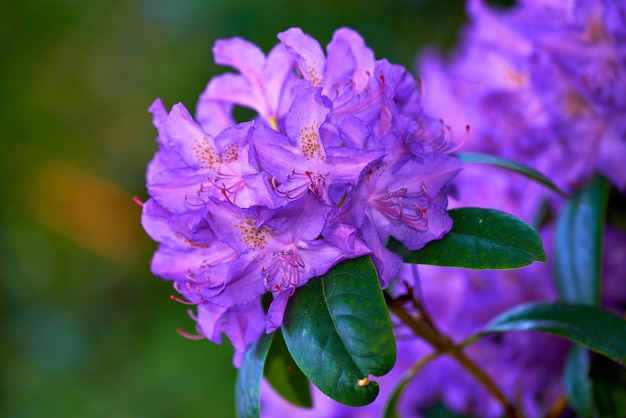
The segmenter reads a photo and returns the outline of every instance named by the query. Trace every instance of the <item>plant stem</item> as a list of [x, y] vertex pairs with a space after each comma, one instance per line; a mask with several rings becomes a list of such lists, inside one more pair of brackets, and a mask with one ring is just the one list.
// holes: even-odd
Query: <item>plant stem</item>
[[560, 396], [554, 403], [550, 408], [547, 413], [546, 412], [545, 418], [557, 418], [560, 416], [567, 406], [567, 400], [564, 396]]
[[462, 348], [454, 344], [449, 338], [430, 326], [426, 323], [412, 316], [408, 311], [394, 303], [390, 303], [389, 308], [399, 319], [412, 329], [415, 334], [420, 337], [433, 346], [438, 352], [447, 354], [452, 357], [473, 376], [476, 380], [482, 384], [491, 395], [501, 403], [508, 417], [513, 418], [521, 418], [515, 407], [508, 401], [506, 397], [490, 376], [485, 373], [475, 362], [464, 353]]

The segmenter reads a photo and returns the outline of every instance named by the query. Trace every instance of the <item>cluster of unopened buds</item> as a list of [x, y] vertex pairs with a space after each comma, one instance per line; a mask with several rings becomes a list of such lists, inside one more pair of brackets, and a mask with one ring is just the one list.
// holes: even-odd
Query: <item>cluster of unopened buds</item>
[[[240, 38], [219, 40], [212, 49], [217, 63], [235, 68], [239, 73], [227, 73], [213, 78], [201, 96], [194, 119], [182, 104], [175, 104], [169, 113], [159, 99], [150, 108], [158, 134], [159, 149], [148, 168], [147, 182], [150, 199], [143, 205], [143, 226], [160, 245], [152, 261], [152, 273], [174, 282], [174, 286], [188, 304], [197, 305], [196, 321], [199, 335], [219, 343], [224, 332], [234, 344], [237, 360], [250, 343], [281, 325], [286, 302], [296, 289], [344, 260], [370, 254], [384, 288], [398, 275], [403, 260], [385, 247], [390, 235], [413, 251], [446, 234], [452, 226], [446, 210], [449, 182], [461, 168], [444, 123], [422, 113], [420, 84], [403, 67], [378, 60], [356, 32], [344, 28], [336, 31], [325, 54], [318, 42], [295, 27], [279, 34], [279, 42], [266, 56], [258, 47]], [[239, 123], [233, 118], [234, 105], [251, 108], [258, 114], [253, 120]], [[269, 292], [273, 297], [269, 307], [263, 307], [262, 296]]]

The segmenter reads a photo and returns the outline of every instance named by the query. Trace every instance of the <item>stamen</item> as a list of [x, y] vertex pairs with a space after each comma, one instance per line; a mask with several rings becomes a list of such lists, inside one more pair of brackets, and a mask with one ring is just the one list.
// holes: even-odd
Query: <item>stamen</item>
[[221, 193], [230, 204], [233, 204], [233, 202], [230, 198], [227, 193], [227, 190], [225, 184], [222, 184], [222, 188], [220, 190]]
[[427, 209], [431, 204], [431, 198], [424, 182], [420, 179], [420, 190], [416, 192], [409, 192], [407, 188], [403, 187], [391, 192], [386, 192], [373, 195], [370, 201], [373, 207], [393, 222], [402, 223], [415, 229], [420, 229], [427, 226], [429, 221], [428, 216]]
[[197, 318], [198, 319], [196, 314], [194, 313], [192, 309], [188, 309], [188, 311], [187, 312], [191, 319], [192, 319], [197, 322]]
[[144, 203], [144, 202], [141, 201], [137, 196], [133, 196], [133, 202], [140, 206], [141, 207], [143, 207]]
[[421, 101], [425, 100], [425, 95], [426, 93], [425, 88], [425, 84], [422, 77], [418, 75], [417, 79], [418, 87], [420, 94], [420, 99]]
[[192, 203], [189, 199], [187, 193], [184, 194], [184, 198], [186, 202], [189, 206], [196, 207], [201, 207], [205, 206], [209, 203], [201, 198], [201, 193], [202, 191], [201, 186], [196, 192], [196, 194], [201, 203]]
[[470, 128], [469, 125], [466, 125], [466, 132], [464, 137], [463, 140], [456, 145], [452, 148], [444, 151], [444, 153], [449, 154], [451, 154], [455, 152], [464, 146], [467, 141], [469, 137]]
[[[238, 192], [244, 187], [245, 183], [241, 176], [237, 174], [228, 174], [218, 171], [215, 176], [212, 180], [207, 178], [212, 185], [220, 190], [220, 192], [226, 199], [229, 203], [233, 204], [236, 199]], [[228, 181], [229, 185], [226, 185]]]
[[191, 334], [179, 328], [178, 330], [177, 328], [177, 333], [183, 337], [188, 339], [191, 340], [202, 340], [206, 338], [203, 335], [199, 334]]
[[450, 126], [445, 124], [444, 120], [440, 119], [439, 120], [441, 127], [439, 135], [426, 135], [427, 129], [424, 128], [422, 121], [418, 121], [419, 125], [419, 137], [425, 147], [429, 145], [434, 152], [441, 152], [446, 154], [450, 154], [455, 152], [465, 145], [469, 137], [469, 125], [466, 125], [465, 134], [464, 138], [459, 143], [455, 144], [453, 132]]
[[181, 299], [175, 295], [171, 295], [170, 298], [175, 301], [182, 304], [191, 306], [198, 305], [205, 301], [202, 299], [196, 302], [186, 301], [182, 299]]
[[[278, 188], [280, 184], [274, 176], [270, 180], [273, 189], [278, 193], [287, 197], [288, 199], [293, 200], [297, 199], [304, 195], [304, 194], [308, 189], [308, 184], [303, 183], [291, 189], [285, 190], [281, 190]], [[289, 180], [292, 180], [291, 176], [287, 176]]]
[[204, 283], [193, 279], [184, 283], [185, 291], [181, 291], [179, 283], [177, 281], [174, 285], [175, 290], [181, 294], [190, 293], [194, 293], [200, 295], [203, 288], [211, 288], [211, 283], [209, 278], [207, 274]]
[[187, 193], [184, 194], [184, 198], [188, 205], [195, 207], [202, 207], [207, 205], [208, 201], [202, 198], [202, 194], [211, 194], [214, 188], [218, 190], [230, 204], [234, 204], [238, 193], [244, 185], [245, 183], [239, 175], [227, 174], [220, 171], [217, 171], [214, 177], [206, 177], [207, 184], [201, 182], [195, 193], [196, 197], [201, 203], [192, 202]]
[[427, 226], [429, 221], [427, 210], [422, 208], [417, 204], [415, 204], [415, 214], [403, 214], [403, 219], [412, 226], [418, 228], [422, 228]]
[[275, 291], [279, 292], [279, 293], [288, 298], [294, 295], [295, 291], [295, 287], [293, 287], [289, 288], [289, 292], [285, 292], [285, 291], [281, 289], [279, 285], [274, 285], [274, 287]]
[[[364, 103], [360, 103], [351, 108], [347, 107], [349, 103], [353, 102], [355, 98], [357, 102], [361, 102], [361, 92], [358, 92], [351, 97], [347, 100], [339, 104], [335, 104], [335, 115], [342, 115], [357, 112], [365, 108], [373, 103], [381, 97], [384, 91], [385, 83], [385, 78], [382, 74], [378, 77], [381, 83], [378, 92], [372, 97]], [[367, 91], [371, 90], [371, 87], [369, 85], [362, 91]], [[341, 109], [345, 107], [345, 109]]]
[[[289, 297], [293, 295], [300, 281], [300, 269], [305, 269], [305, 264], [295, 248], [289, 248], [289, 249], [271, 254], [273, 255], [268, 265], [261, 266], [261, 272], [264, 277], [263, 282], [266, 289], [273, 293], [277, 292]], [[269, 282], [277, 280], [280, 282], [272, 284]]]
[[275, 177], [270, 178], [270, 183], [273, 189], [278, 193], [287, 197], [288, 199], [293, 200], [300, 198], [308, 191], [313, 192], [319, 199], [323, 196], [325, 181], [325, 177], [318, 173], [314, 173], [307, 170], [303, 173], [296, 172], [293, 168], [291, 173], [286, 176], [290, 183], [299, 183], [290, 189], [284, 190], [280, 190], [279, 187], [281, 183], [277, 181]]

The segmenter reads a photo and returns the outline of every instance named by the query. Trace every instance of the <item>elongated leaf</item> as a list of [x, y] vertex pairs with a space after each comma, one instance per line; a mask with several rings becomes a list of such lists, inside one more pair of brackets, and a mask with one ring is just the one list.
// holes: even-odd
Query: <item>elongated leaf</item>
[[[603, 235], [609, 191], [608, 181], [599, 176], [595, 176], [586, 188], [578, 192], [568, 201], [557, 218], [554, 245], [554, 270], [558, 288], [562, 300], [596, 306], [600, 306], [601, 290], [601, 263]], [[563, 377], [565, 393], [572, 410], [582, 417], [592, 417], [594, 412], [593, 387], [589, 372], [590, 367], [589, 354], [580, 347], [574, 347], [568, 357]]]
[[370, 375], [379, 376], [388, 372], [395, 363], [395, 342], [388, 312], [374, 266], [368, 256], [343, 262], [321, 277], [310, 280], [308, 284], [298, 289], [287, 305], [282, 329], [284, 338], [290, 353], [304, 374], [323, 392], [333, 399], [348, 405], [359, 406], [371, 403], [377, 396], [379, 389], [376, 383], [367, 379]]
[[617, 364], [606, 359], [600, 356], [593, 356], [591, 368], [591, 376], [593, 383], [593, 390], [595, 403], [597, 411], [597, 416], [604, 418], [623, 418], [626, 410], [626, 370], [623, 365]]
[[563, 300], [576, 303], [584, 303], [592, 305], [598, 305], [601, 297], [601, 262], [603, 234], [609, 190], [608, 183], [603, 177], [596, 176], [586, 188], [577, 193], [570, 199], [562, 210], [557, 220], [554, 247], [554, 265], [556, 278], [560, 295]]
[[388, 248], [402, 257], [405, 263], [423, 264], [474, 269], [512, 269], [525, 266], [535, 261], [545, 261], [546, 257], [540, 237], [536, 230], [518, 218], [496, 210], [476, 208], [461, 208], [447, 211], [453, 220], [452, 230], [441, 239], [430, 243], [420, 250], [416, 251], [409, 251], [401, 243], [394, 239], [389, 239]]
[[312, 407], [312, 401], [308, 380], [296, 364], [289, 352], [284, 341], [281, 330], [275, 330], [275, 336], [265, 363], [264, 375], [275, 390], [285, 399], [293, 404], [304, 407]]
[[237, 417], [242, 418], [255, 418], [260, 416], [260, 389], [264, 366], [267, 355], [275, 333], [270, 334], [265, 334], [257, 341], [249, 346], [247, 350], [237, 376], [235, 388], [235, 406]]
[[594, 408], [592, 393], [592, 383], [589, 375], [591, 364], [590, 366], [589, 352], [581, 346], [575, 345], [571, 349], [566, 361], [565, 368], [563, 375], [563, 385], [565, 395], [572, 410], [579, 416], [583, 418], [593, 417]]
[[547, 177], [539, 172], [525, 165], [506, 159], [487, 154], [475, 153], [458, 153], [457, 156], [461, 161], [468, 163], [473, 163], [486, 164], [507, 169], [518, 173], [547, 187], [557, 193], [565, 197], [569, 195], [563, 191]]
[[564, 302], [557, 302], [553, 303], [532, 303], [518, 306], [502, 314], [490, 322], [478, 335], [500, 332], [519, 331], [543, 331], [563, 337], [613, 360], [623, 362], [626, 358], [626, 321], [600, 308], [581, 304], [575, 304]]

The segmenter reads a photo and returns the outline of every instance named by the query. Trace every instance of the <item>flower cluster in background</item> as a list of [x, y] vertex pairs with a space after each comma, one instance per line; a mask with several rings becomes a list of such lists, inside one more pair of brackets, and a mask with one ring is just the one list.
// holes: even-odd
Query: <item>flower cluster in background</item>
[[[525, 0], [506, 10], [493, 9], [479, 0], [467, 3], [469, 22], [462, 33], [460, 44], [449, 61], [436, 51], [424, 51], [419, 58], [419, 72], [426, 86], [424, 106], [429, 114], [440, 116], [455, 134], [470, 126], [471, 134], [463, 150], [497, 155], [528, 165], [544, 173], [564, 190], [571, 192], [586, 184], [596, 172], [605, 175], [618, 192], [626, 192], [626, 9], [623, 2], [597, 1], [582, 2]], [[513, 271], [487, 272], [424, 266], [403, 268], [402, 277], [421, 291], [417, 295], [443, 332], [459, 342], [478, 330], [499, 313], [527, 301], [555, 301], [558, 297], [550, 261]], [[543, 416], [562, 394], [561, 375], [568, 344], [556, 338], [536, 333], [513, 333], [481, 339], [467, 349], [467, 353], [493, 377], [507, 396], [530, 417]], [[482, 165], [468, 166], [454, 180], [458, 194], [450, 203], [451, 207], [475, 206], [493, 208], [517, 215], [538, 227], [550, 260], [555, 217], [563, 206], [564, 199], [546, 188], [511, 172]], [[424, 367], [408, 387], [400, 403], [401, 416], [418, 416], [431, 405], [442, 402], [451, 410], [471, 416], [490, 417], [502, 416], [501, 406], [468, 374], [451, 359], [441, 356]], [[379, 417], [386, 400], [385, 384], [396, 382], [403, 372], [433, 350], [422, 342], [405, 338], [401, 327], [398, 331], [398, 361], [393, 371], [381, 380], [381, 396], [372, 405], [358, 410], [340, 405], [333, 408], [323, 396], [316, 396], [317, 408], [329, 417]], [[605, 233], [603, 283], [605, 306], [623, 311], [626, 301], [623, 272], [626, 267], [626, 233], [608, 224]], [[269, 393], [264, 398], [269, 417], [280, 411], [296, 411]]]
[[[168, 112], [159, 99], [150, 108], [158, 134], [159, 149], [147, 170], [147, 185], [150, 198], [143, 206], [143, 227], [160, 245], [152, 260], [152, 273], [174, 282], [174, 287], [185, 299], [179, 301], [197, 306], [196, 318], [199, 335], [219, 344], [224, 332], [234, 344], [236, 365], [247, 345], [280, 326], [288, 298], [311, 278], [323, 274], [340, 261], [368, 254], [372, 257], [384, 288], [398, 275], [402, 265], [401, 258], [384, 247], [390, 234], [414, 251], [449, 232], [452, 223], [446, 212], [448, 184], [460, 168], [442, 123], [422, 113], [419, 85], [403, 67], [377, 59], [358, 34], [350, 29], [337, 29], [325, 55], [317, 41], [295, 28], [278, 34], [280, 42], [265, 56], [258, 47], [238, 37], [217, 42], [213, 50], [216, 62], [236, 69], [238, 73], [226, 73], [211, 80], [199, 101], [196, 121], [180, 103]], [[254, 120], [237, 123], [233, 113], [235, 105], [250, 108], [259, 114]], [[266, 312], [261, 295], [272, 293], [273, 299]]]
[[[542, 172], [569, 193], [586, 184], [596, 172], [604, 175], [618, 191], [626, 192], [626, 169], [622, 163], [626, 152], [626, 46], [625, 42], [626, 12], [615, 2], [603, 1], [579, 2], [526, 0], [505, 11], [490, 8], [481, 1], [471, 0], [467, 6], [470, 22], [462, 33], [462, 43], [449, 62], [429, 50], [420, 56], [419, 71], [428, 88], [424, 106], [431, 113], [442, 117], [456, 130], [469, 123], [472, 134], [464, 149], [496, 155], [526, 164]], [[519, 216], [538, 227], [548, 255], [548, 263], [508, 272], [476, 272], [428, 267], [420, 268], [420, 283], [426, 305], [445, 331], [460, 341], [479, 329], [498, 314], [520, 303], [558, 298], [552, 269], [553, 221], [563, 206], [564, 200], [548, 189], [516, 174], [485, 166], [468, 166], [457, 179], [458, 197], [450, 206], [478, 206], [496, 208]], [[510, 399], [516, 399], [528, 416], [542, 416], [562, 394], [561, 375], [568, 345], [556, 338], [536, 333], [506, 335], [479, 341], [466, 351], [495, 378]], [[442, 399], [451, 409], [474, 416], [501, 416], [498, 404], [453, 362], [443, 358], [430, 364], [413, 384], [408, 393], [429, 393], [434, 396], [414, 402], [407, 395], [404, 408], [424, 407], [435, 398]], [[626, 298], [622, 272], [626, 265], [626, 234], [607, 225], [605, 240], [603, 281], [605, 306], [623, 310]], [[436, 380], [443, 374], [453, 379]]]
[[[623, 193], [626, 189], [626, 172], [621, 161], [626, 153], [626, 64], [625, 30], [626, 12], [620, 2], [600, 1], [579, 2], [525, 0], [506, 12], [489, 9], [480, 1], [471, 0], [466, 7], [472, 23], [462, 33], [463, 44], [451, 62], [447, 63], [435, 52], [424, 52], [420, 59], [420, 71], [433, 94], [428, 94], [428, 108], [438, 112], [455, 130], [471, 122], [472, 139], [463, 150], [477, 150], [523, 162], [542, 172], [563, 189], [570, 191], [584, 184], [596, 171], [605, 176]], [[552, 193], [539, 186], [529, 194], [526, 183], [513, 184], [507, 178], [489, 201], [507, 203], [507, 199], [497, 197], [504, 193], [511, 201], [504, 209], [530, 220], [542, 200]]]

